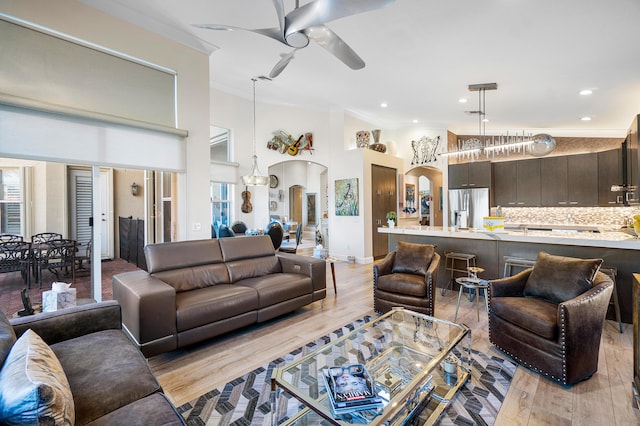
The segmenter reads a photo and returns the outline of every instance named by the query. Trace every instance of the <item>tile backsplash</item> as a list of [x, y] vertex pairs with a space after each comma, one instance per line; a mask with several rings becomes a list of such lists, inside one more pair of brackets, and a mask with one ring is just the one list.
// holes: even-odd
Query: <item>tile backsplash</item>
[[640, 206], [631, 206], [629, 207], [502, 207], [502, 213], [505, 218], [505, 222], [510, 223], [539, 224], [561, 224], [592, 225], [609, 226], [613, 228], [620, 227], [628, 223], [629, 218], [636, 214], [640, 214]]

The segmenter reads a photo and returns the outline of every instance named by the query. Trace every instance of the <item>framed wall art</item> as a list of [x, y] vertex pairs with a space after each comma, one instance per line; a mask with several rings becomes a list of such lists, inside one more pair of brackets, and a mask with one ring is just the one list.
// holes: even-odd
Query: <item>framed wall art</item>
[[335, 180], [335, 212], [336, 216], [359, 216], [359, 210], [358, 183], [358, 178], [353, 178], [349, 179]]

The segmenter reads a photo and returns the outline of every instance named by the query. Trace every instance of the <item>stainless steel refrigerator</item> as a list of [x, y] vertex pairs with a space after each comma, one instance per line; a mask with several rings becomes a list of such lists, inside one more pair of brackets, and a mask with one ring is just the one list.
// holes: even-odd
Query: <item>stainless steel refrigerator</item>
[[461, 189], [449, 190], [449, 218], [450, 226], [454, 227], [483, 229], [483, 216], [489, 216], [490, 211], [489, 188], [473, 188], [471, 189]]

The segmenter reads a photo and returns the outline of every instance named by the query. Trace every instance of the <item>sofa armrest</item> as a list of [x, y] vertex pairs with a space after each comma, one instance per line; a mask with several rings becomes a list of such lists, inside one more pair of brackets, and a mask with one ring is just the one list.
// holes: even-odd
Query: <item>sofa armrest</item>
[[32, 329], [49, 345], [96, 332], [112, 329], [121, 329], [121, 306], [115, 301], [104, 302], [81, 305], [52, 312], [45, 312], [40, 314], [12, 319], [10, 321], [17, 336], [21, 336], [28, 329]]
[[312, 281], [312, 287], [314, 292], [320, 291], [326, 289], [326, 262], [325, 260], [312, 257], [286, 253], [276, 253], [282, 268], [282, 272], [287, 273], [296, 273], [305, 275], [310, 277]]
[[374, 287], [376, 286], [378, 277], [390, 274], [392, 270], [396, 255], [396, 251], [392, 251], [387, 254], [384, 258], [374, 263], [373, 267], [374, 283]]
[[171, 336], [176, 334], [176, 309], [175, 288], [141, 270], [114, 275], [112, 279], [113, 297], [122, 305], [122, 323], [132, 338], [140, 345]]
[[489, 281], [489, 300], [493, 297], [523, 297], [524, 288], [532, 269], [530, 268], [512, 276]]

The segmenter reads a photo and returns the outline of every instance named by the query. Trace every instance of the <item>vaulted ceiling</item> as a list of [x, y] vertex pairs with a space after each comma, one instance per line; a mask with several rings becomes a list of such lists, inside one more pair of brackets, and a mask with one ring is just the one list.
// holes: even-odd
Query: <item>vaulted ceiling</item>
[[[478, 109], [478, 92], [469, 92], [468, 84], [496, 82], [499, 89], [486, 92], [486, 132], [544, 129], [555, 135], [623, 136], [634, 114], [640, 113], [640, 55], [636, 51], [640, 43], [640, 3], [636, 0], [397, 0], [387, 7], [337, 20], [326, 24], [357, 52], [367, 65], [364, 69], [353, 71], [315, 43], [298, 51], [289, 66], [273, 81], [260, 82], [257, 91], [258, 100], [308, 108], [341, 109], [375, 124], [392, 128], [416, 126], [448, 129], [458, 133], [473, 133], [478, 131], [478, 118], [464, 112]], [[268, 74], [281, 56], [293, 50], [270, 38], [246, 31], [213, 31], [195, 27], [190, 24], [213, 23], [254, 29], [279, 26], [272, 0], [80, 0], [87, 4], [210, 54], [211, 87], [247, 98], [251, 97], [252, 77]], [[285, 12], [293, 10], [296, 5], [294, 0], [284, 0]], [[584, 88], [593, 91], [590, 95], [579, 95]], [[461, 97], [469, 101], [465, 104], [458, 102]]]

